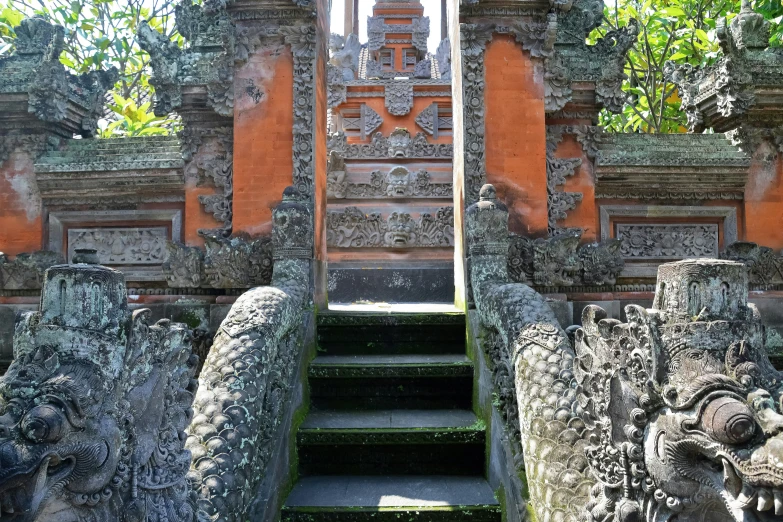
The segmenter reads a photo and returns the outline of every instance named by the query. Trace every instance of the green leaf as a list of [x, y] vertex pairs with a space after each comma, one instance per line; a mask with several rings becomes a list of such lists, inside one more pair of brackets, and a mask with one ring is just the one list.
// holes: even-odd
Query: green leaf
[[13, 7], [5, 7], [0, 14], [0, 19], [1, 19], [12, 27], [18, 26], [24, 18], [24, 14], [22, 12], [12, 8]]

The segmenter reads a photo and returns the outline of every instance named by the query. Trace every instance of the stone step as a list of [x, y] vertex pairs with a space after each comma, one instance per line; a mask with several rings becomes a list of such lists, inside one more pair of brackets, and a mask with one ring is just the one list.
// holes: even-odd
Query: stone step
[[501, 522], [500, 506], [489, 485], [482, 476], [425, 476], [320, 476], [304, 477], [295, 485], [284, 506], [281, 518], [282, 522], [398, 522], [402, 520], [413, 522]]
[[312, 407], [320, 410], [335, 409], [439, 409], [470, 409], [472, 396], [473, 364], [465, 355], [460, 354], [404, 355], [369, 355], [353, 356], [319, 355], [312, 361], [308, 372]]
[[298, 431], [297, 438], [300, 474], [307, 475], [348, 474], [374, 475], [383, 474], [424, 474], [479, 475], [483, 473], [485, 461], [485, 427], [470, 410], [406, 410], [342, 411], [314, 411], [307, 417]]
[[348, 316], [337, 314], [319, 317], [318, 338], [319, 349], [324, 353], [337, 355], [350, 354], [452, 353], [465, 353], [465, 320], [463, 314], [360, 314]]

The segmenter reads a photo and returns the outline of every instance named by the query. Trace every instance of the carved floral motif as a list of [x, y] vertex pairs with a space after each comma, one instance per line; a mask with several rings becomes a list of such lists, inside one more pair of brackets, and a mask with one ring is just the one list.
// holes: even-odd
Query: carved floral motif
[[713, 224], [695, 225], [658, 225], [616, 224], [616, 237], [622, 241], [621, 254], [625, 259], [676, 259], [692, 257], [703, 257], [718, 256], [718, 226]]
[[413, 106], [413, 84], [407, 81], [402, 80], [385, 86], [385, 106], [389, 113], [396, 116], [403, 116], [409, 113]]
[[393, 212], [386, 220], [378, 213], [364, 214], [358, 207], [348, 207], [341, 211], [329, 211], [327, 218], [327, 244], [332, 247], [349, 248], [390, 247], [398, 248], [421, 247], [452, 247], [454, 240], [453, 217], [453, 208], [445, 207], [439, 208], [435, 215], [425, 213], [418, 219], [414, 219], [409, 213]]
[[406, 129], [395, 129], [387, 139], [379, 132], [373, 135], [370, 144], [348, 144], [345, 137], [344, 133], [336, 133], [330, 136], [327, 145], [328, 149], [339, 151], [345, 159], [375, 159], [400, 157], [405, 158], [453, 158], [453, 144], [445, 144], [429, 143], [423, 132], [417, 133], [413, 138]]

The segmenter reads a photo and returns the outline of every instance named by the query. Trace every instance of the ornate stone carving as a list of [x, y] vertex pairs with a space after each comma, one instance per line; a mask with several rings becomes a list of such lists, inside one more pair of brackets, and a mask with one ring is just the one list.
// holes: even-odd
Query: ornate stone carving
[[383, 118], [373, 109], [364, 103], [361, 110], [364, 121], [364, 133], [366, 136], [370, 136], [380, 127], [383, 122]]
[[88, 229], [76, 228], [68, 229], [68, 258], [71, 259], [77, 250], [86, 249], [95, 249], [97, 253], [97, 263], [108, 265], [159, 265], [166, 261], [168, 253], [166, 246], [167, 238], [169, 233], [166, 227], [153, 227], [149, 228], [92, 228]]
[[327, 66], [327, 104], [329, 108], [333, 108], [343, 103], [347, 100], [347, 90], [341, 69], [330, 62]]
[[425, 247], [452, 247], [454, 240], [453, 217], [453, 207], [440, 207], [435, 215], [424, 212], [418, 220], [407, 213], [393, 212], [386, 220], [378, 213], [364, 214], [358, 207], [347, 207], [341, 211], [329, 211], [327, 218], [327, 244], [332, 247], [343, 248], [391, 247], [396, 248]]
[[657, 519], [701, 519], [707, 512], [712, 520], [771, 520], [783, 513], [779, 496], [783, 480], [775, 463], [783, 456], [778, 427], [783, 421], [777, 395], [783, 376], [772, 367], [766, 354], [764, 328], [755, 307], [747, 303], [748, 284], [746, 268], [740, 263], [715, 260], [688, 260], [660, 265], [653, 309], [633, 305], [625, 308], [628, 324], [607, 318], [606, 312], [592, 304], [583, 311], [582, 328], [576, 332], [576, 358], [573, 374], [578, 385], [576, 398], [585, 424], [585, 455], [597, 480], [582, 520], [644, 520], [644, 513], [657, 513]]
[[437, 47], [435, 57], [438, 68], [440, 79], [444, 81], [450, 81], [452, 69], [451, 64], [451, 45], [448, 37], [442, 40]]
[[368, 49], [371, 51], [376, 51], [381, 49], [385, 43], [385, 22], [383, 18], [379, 17], [368, 17], [367, 23]]
[[315, 27], [311, 24], [296, 26], [281, 26], [279, 31], [284, 37], [285, 43], [290, 45], [294, 60], [294, 126], [293, 165], [294, 163], [293, 182], [299, 192], [312, 200], [314, 193], [314, 165], [313, 158], [314, 136], [314, 115], [315, 99], [314, 86], [316, 54], [315, 50], [316, 40]]
[[196, 507], [186, 477], [192, 454], [184, 448], [186, 427], [192, 416], [191, 404], [197, 385], [193, 377], [198, 360], [191, 352], [190, 331], [183, 325], [164, 320], [150, 326], [148, 309], [129, 312], [123, 274], [107, 268], [88, 264], [55, 266], [47, 271], [39, 312], [28, 312], [19, 320], [14, 339], [15, 360], [0, 381], [2, 469], [9, 471], [0, 480], [7, 512], [23, 513], [28, 521], [78, 520], [162, 520], [176, 512], [178, 521], [196, 521]]
[[351, 34], [345, 39], [338, 34], [332, 33], [330, 37], [330, 63], [338, 69], [343, 81], [351, 81], [355, 79], [358, 71], [360, 53], [362, 47], [357, 35]]
[[543, 286], [565, 286], [582, 285], [589, 286], [614, 285], [625, 264], [620, 252], [621, 241], [614, 239], [608, 239], [601, 242], [578, 245], [580, 233], [570, 232], [547, 239], [531, 239], [512, 234], [509, 239], [508, 264], [508, 272], [511, 280], [522, 283], [531, 283]]
[[343, 133], [339, 133], [331, 136], [327, 146], [332, 150], [341, 151], [345, 159], [363, 159], [402, 158], [440, 158], [447, 159], [453, 157], [453, 144], [429, 144], [426, 137], [421, 131], [411, 138], [410, 133], [405, 129], [395, 129], [387, 139], [379, 132], [372, 136], [370, 144], [348, 144]]
[[[651, 311], [635, 305], [626, 307], [627, 324], [609, 318], [597, 307], [588, 305], [583, 316], [583, 328], [575, 332], [576, 351], [542, 297], [524, 284], [509, 284], [504, 255], [491, 248], [507, 231], [507, 212], [499, 205], [483, 210], [484, 201], [467, 210], [466, 224], [474, 299], [482, 326], [491, 334], [484, 342], [500, 343], [498, 360], [509, 360], [498, 371], [511, 371], [519, 419], [519, 433], [530, 496], [530, 506], [537, 519], [608, 521], [703, 519], [706, 513], [715, 520], [771, 520], [783, 481], [773, 464], [782, 458], [778, 426], [783, 420], [777, 395], [783, 375], [773, 369], [765, 354], [764, 330], [756, 310], [747, 303], [747, 274], [744, 265], [727, 261], [689, 260], [660, 266], [656, 297]], [[508, 387], [508, 380], [501, 377], [495, 382]]]
[[720, 256], [721, 258], [744, 263], [748, 268], [750, 283], [754, 285], [766, 285], [783, 282], [783, 257], [768, 247], [760, 246], [755, 243], [750, 242], [738, 241], [727, 246]]
[[182, 52], [175, 42], [169, 40], [163, 35], [145, 23], [141, 23], [138, 31], [139, 45], [150, 54], [150, 63], [153, 73], [150, 83], [155, 89], [155, 115], [163, 116], [180, 107], [182, 103], [182, 96], [181, 87], [178, 78], [180, 57]]
[[479, 190], [486, 180], [484, 109], [484, 53], [487, 42], [492, 38], [492, 27], [484, 24], [460, 24], [460, 43], [462, 54], [464, 133], [465, 205], [468, 206], [478, 200]]
[[547, 15], [547, 20], [543, 22], [529, 21], [531, 22], [518, 21], [514, 22], [508, 27], [508, 31], [514, 35], [517, 42], [535, 58], [547, 58], [553, 55], [554, 51], [554, 46], [557, 34], [557, 14], [553, 12]]
[[7, 117], [18, 112], [22, 122], [26, 113], [33, 113], [38, 120], [56, 125], [47, 128], [62, 136], [75, 133], [87, 137], [91, 136], [97, 127], [97, 121], [103, 114], [105, 92], [117, 81], [118, 74], [115, 68], [104, 71], [94, 71], [77, 76], [68, 73], [59, 58], [64, 46], [64, 28], [58, 25], [53, 25], [39, 16], [22, 20], [14, 30], [16, 37], [16, 51], [0, 60], [0, 92], [4, 96], [15, 95], [26, 96], [26, 106], [24, 112], [18, 102], [24, 98], [17, 98], [4, 110]]
[[38, 251], [31, 253], [20, 253], [11, 262], [6, 255], [0, 252], [0, 290], [41, 289], [45, 270], [51, 267], [66, 262], [60, 253], [48, 251]]
[[[719, 132], [734, 131], [729, 137], [748, 154], [753, 154], [763, 140], [769, 140], [777, 147], [780, 124], [783, 118], [777, 104], [767, 101], [778, 98], [783, 79], [780, 66], [781, 50], [776, 47], [769, 47], [769, 24], [762, 15], [753, 11], [749, 2], [743, 2], [741, 11], [727, 24], [726, 20], [718, 20], [716, 31], [723, 54], [713, 65], [702, 68], [667, 63], [664, 70], [667, 79], [677, 85], [682, 103], [681, 108], [687, 113], [689, 129], [697, 133], [709, 127]], [[763, 110], [757, 107], [757, 100], [765, 100]]]
[[583, 197], [582, 193], [557, 191], [557, 187], [566, 184], [566, 178], [574, 175], [577, 167], [581, 165], [582, 160], [578, 158], [567, 159], [555, 157], [555, 150], [562, 139], [563, 127], [548, 129], [546, 145], [547, 188], [548, 196], [548, 218], [549, 233], [553, 235], [560, 234], [568, 230], [558, 226], [557, 221], [567, 218], [567, 211], [575, 208], [577, 203], [581, 201]]
[[621, 253], [625, 259], [677, 259], [693, 257], [703, 257], [718, 256], [718, 226], [714, 224], [671, 224], [663, 225], [629, 224], [622, 223], [616, 225], [616, 237], [622, 242]]
[[205, 235], [206, 251], [204, 262], [204, 273], [207, 284], [215, 288], [247, 288], [267, 284], [271, 281], [273, 264], [272, 257], [272, 241], [267, 237], [252, 239], [248, 237], [234, 237], [229, 239], [217, 236]]
[[204, 282], [204, 253], [199, 247], [189, 247], [175, 242], [169, 241], [166, 245], [168, 252], [168, 257], [161, 267], [169, 287], [178, 288], [196, 288], [201, 286]]
[[429, 79], [432, 77], [431, 68], [431, 60], [421, 60], [416, 63], [414, 71], [414, 77], [417, 79]]
[[222, 226], [215, 229], [202, 229], [198, 232], [203, 235], [218, 234], [224, 236], [230, 236], [233, 225], [233, 142], [223, 140], [223, 147], [226, 151], [221, 154], [199, 157], [196, 161], [197, 168], [203, 175], [212, 180], [213, 185], [218, 189], [218, 193], [209, 195], [199, 195], [199, 200], [207, 212], [212, 213], [216, 220], [222, 222]]
[[412, 36], [412, 44], [418, 51], [424, 54], [427, 53], [427, 43], [430, 33], [430, 22], [429, 17], [424, 16], [422, 17], [413, 19]]
[[336, 198], [341, 199], [346, 197], [348, 192], [348, 181], [346, 177], [346, 168], [344, 158], [336, 151], [332, 151], [329, 156], [327, 167], [327, 198]]
[[400, 166], [392, 169], [386, 174], [380, 171], [372, 171], [370, 183], [347, 183], [343, 197], [354, 198], [367, 198], [380, 199], [406, 197], [411, 198], [451, 198], [453, 193], [452, 183], [432, 183], [428, 172], [424, 169], [412, 174], [407, 168]]
[[389, 113], [396, 116], [403, 116], [409, 113], [413, 106], [413, 84], [407, 81], [402, 80], [385, 86], [385, 106]]
[[377, 61], [371, 58], [366, 61], [365, 68], [365, 79], [379, 79], [384, 77], [384, 73], [381, 64]]
[[431, 104], [423, 109], [416, 117], [415, 120], [416, 124], [428, 134], [433, 135], [435, 131], [435, 127], [438, 123], [437, 106], [436, 104]]

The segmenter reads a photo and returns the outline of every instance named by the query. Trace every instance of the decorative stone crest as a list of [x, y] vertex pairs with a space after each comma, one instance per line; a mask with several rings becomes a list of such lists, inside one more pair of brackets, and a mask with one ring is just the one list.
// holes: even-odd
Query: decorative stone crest
[[421, 60], [416, 63], [414, 70], [414, 77], [417, 79], [429, 79], [432, 77], [431, 68], [432, 65], [430, 60]]
[[774, 252], [770, 247], [761, 246], [751, 242], [738, 241], [730, 245], [721, 253], [720, 258], [740, 262], [746, 265], [749, 275], [749, 282], [754, 285], [762, 286], [772, 284], [779, 284], [783, 282], [783, 256]]
[[413, 106], [413, 84], [408, 81], [401, 80], [397, 82], [385, 85], [385, 106], [389, 113], [396, 116], [403, 116], [409, 113]]
[[[21, 112], [17, 102], [25, 98], [17, 98], [6, 110], [8, 116], [19, 111], [24, 119], [24, 113], [32, 113], [40, 121], [54, 124], [60, 135], [78, 134], [87, 137], [92, 136], [97, 127], [97, 121], [103, 114], [105, 92], [117, 81], [118, 74], [115, 68], [104, 71], [94, 71], [77, 76], [68, 73], [59, 58], [64, 46], [64, 29], [58, 25], [53, 25], [38, 16], [22, 20], [14, 30], [16, 37], [16, 52], [0, 59], [0, 92], [4, 96], [15, 95], [26, 96], [26, 110]], [[4, 157], [0, 150], [0, 161]]]
[[418, 219], [414, 219], [409, 213], [393, 212], [386, 220], [378, 213], [364, 214], [358, 207], [347, 207], [341, 211], [329, 211], [327, 218], [327, 244], [332, 247], [347, 248], [389, 247], [396, 248], [425, 247], [452, 247], [454, 240], [453, 217], [453, 207], [440, 207], [435, 215], [425, 213]]

